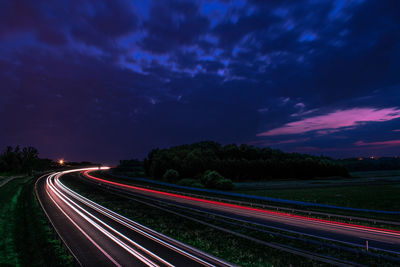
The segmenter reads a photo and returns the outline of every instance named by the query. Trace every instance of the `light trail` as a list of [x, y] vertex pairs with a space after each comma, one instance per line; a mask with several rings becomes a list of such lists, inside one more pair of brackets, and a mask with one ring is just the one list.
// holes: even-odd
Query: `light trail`
[[49, 197], [60, 211], [64, 214], [71, 223], [85, 236], [91, 243], [95, 245], [95, 247], [99, 249], [107, 258], [117, 266], [120, 267], [121, 265], [113, 258], [96, 242], [74, 221], [57, 203], [51, 195], [49, 191], [47, 189], [46, 192]]
[[182, 199], [210, 204], [218, 206], [239, 209], [244, 211], [264, 213], [281, 218], [296, 219], [305, 221], [305, 222], [318, 225], [325, 224], [335, 228], [340, 229], [346, 228], [346, 229], [358, 231], [371, 232], [383, 235], [394, 236], [400, 236], [400, 231], [388, 229], [359, 225], [316, 218], [312, 218], [299, 215], [285, 213], [281, 212], [273, 211], [250, 207], [210, 200], [200, 198], [192, 197], [171, 193], [150, 189], [129, 185], [111, 181], [92, 176], [88, 173], [93, 170], [84, 171], [84, 175], [89, 178], [101, 182], [119, 187], [137, 190], [139, 191], [157, 194], [175, 198]]
[[[148, 233], [149, 232], [161, 236], [165, 239], [169, 239], [167, 236], [157, 233], [151, 229], [146, 227], [123, 216], [108, 209], [103, 206], [84, 197], [65, 186], [59, 179], [56, 175], [55, 181], [60, 187], [73, 197], [91, 207], [106, 216], [143, 235], [161, 244], [170, 248], [175, 251], [200, 263], [206, 266], [214, 266], [199, 258], [173, 245], [166, 242], [161, 239], [154, 236]], [[212, 259], [216, 261], [220, 260], [216, 258]], [[179, 242], [180, 246], [185, 244]], [[140, 228], [147, 230], [145, 231], [141, 230]], [[212, 257], [211, 255], [207, 255], [208, 257]], [[201, 251], [196, 250], [197, 253]]]
[[156, 267], [160, 266], [155, 262], [159, 262], [164, 266], [172, 267], [174, 265], [139, 244], [87, 209], [88, 208], [110, 219], [118, 225], [125, 227], [179, 254], [186, 258], [205, 266], [217, 266], [209, 261], [210, 260], [220, 266], [231, 266], [222, 260], [205, 253], [159, 233], [106, 208], [95, 202], [82, 196], [64, 185], [60, 180], [61, 176], [68, 173], [85, 171], [102, 170], [108, 169], [108, 167], [96, 168], [88, 168], [65, 171], [49, 175], [46, 179], [45, 184], [45, 190], [49, 198], [55, 205], [80, 232], [116, 266], [121, 266], [107, 251], [107, 249], [100, 243], [93, 240], [90, 233], [86, 232], [72, 217], [67, 214], [65, 207], [67, 207], [77, 215], [110, 240], [122, 248], [147, 266]]
[[[131, 247], [113, 235], [95, 222], [76, 208], [72, 203], [74, 202], [67, 197], [55, 187], [52, 182], [48, 177], [47, 184], [51, 191], [56, 194], [58, 198], [62, 200], [64, 204], [68, 205], [72, 209], [78, 214], [92, 225], [101, 232], [127, 251], [132, 255], [147, 265], [153, 267], [159, 266], [146, 257], [139, 253]], [[88, 212], [86, 212], [93, 217], [95, 217]], [[112, 228], [110, 225], [108, 228]], [[102, 224], [107, 225], [103, 222]], [[54, 201], [54, 198], [51, 199]], [[117, 232], [116, 230], [113, 231]]]

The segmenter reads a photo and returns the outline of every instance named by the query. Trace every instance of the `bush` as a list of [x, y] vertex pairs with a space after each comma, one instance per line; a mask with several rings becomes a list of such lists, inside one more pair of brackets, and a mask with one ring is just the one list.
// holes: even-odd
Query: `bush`
[[179, 179], [179, 174], [176, 170], [172, 169], [169, 169], [164, 173], [163, 178], [164, 180], [168, 182], [177, 182]]
[[176, 183], [179, 185], [193, 187], [197, 187], [204, 188], [204, 185], [200, 183], [201, 182], [197, 179], [192, 179], [186, 178], [188, 179], [182, 179]]
[[225, 190], [231, 190], [235, 187], [234, 186], [231, 180], [226, 178], [225, 178], [217, 172], [208, 170], [204, 174], [201, 179], [201, 182], [205, 187], [210, 188]]

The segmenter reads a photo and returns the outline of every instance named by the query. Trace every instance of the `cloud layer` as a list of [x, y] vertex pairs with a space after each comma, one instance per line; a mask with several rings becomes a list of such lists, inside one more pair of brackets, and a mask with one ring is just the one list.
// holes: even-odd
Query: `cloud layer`
[[[400, 79], [398, 72], [400, 68], [400, 30], [399, 0], [309, 1], [198, 0], [194, 1], [167, 0], [163, 1], [95, 0], [62, 0], [53, 2], [43, 1], [14, 0], [0, 2], [0, 146], [22, 144], [37, 146], [44, 156], [77, 160], [107, 161], [114, 163], [120, 158], [143, 157], [152, 148], [210, 139], [225, 143], [246, 143], [281, 148], [287, 151], [303, 151], [308, 147], [312, 153], [324, 153], [334, 156], [349, 156], [370, 153], [370, 145], [356, 146], [357, 141], [368, 143], [398, 140], [399, 119]], [[383, 156], [398, 153], [387, 146], [379, 151]]]

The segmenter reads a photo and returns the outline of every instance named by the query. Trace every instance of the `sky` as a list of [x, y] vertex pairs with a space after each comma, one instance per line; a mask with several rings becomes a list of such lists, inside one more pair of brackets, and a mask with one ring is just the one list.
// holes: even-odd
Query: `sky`
[[42, 157], [75, 161], [87, 160], [112, 164], [121, 159], [144, 158], [151, 149], [211, 139], [224, 144], [234, 143], [276, 148], [286, 151], [338, 157], [400, 155], [400, 2], [396, 0], [292, 0], [283, 1], [241, 0], [237, 1], [119, 0], [70, 0], [48, 1], [13, 0], [0, 2], [0, 150], [7, 145], [30, 145], [38, 148]]

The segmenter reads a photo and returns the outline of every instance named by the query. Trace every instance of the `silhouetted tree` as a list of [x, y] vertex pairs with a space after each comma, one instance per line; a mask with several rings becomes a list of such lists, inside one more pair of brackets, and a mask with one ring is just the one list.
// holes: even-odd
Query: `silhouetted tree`
[[34, 168], [38, 169], [43, 168], [45, 163], [49, 161], [43, 161], [39, 159], [38, 154], [38, 150], [33, 147], [25, 147], [21, 150], [19, 146], [16, 146], [14, 149], [9, 145], [1, 155], [0, 153], [0, 172], [26, 173], [31, 174]]

